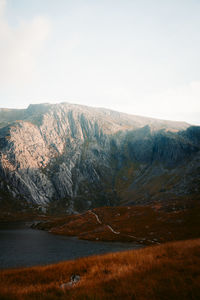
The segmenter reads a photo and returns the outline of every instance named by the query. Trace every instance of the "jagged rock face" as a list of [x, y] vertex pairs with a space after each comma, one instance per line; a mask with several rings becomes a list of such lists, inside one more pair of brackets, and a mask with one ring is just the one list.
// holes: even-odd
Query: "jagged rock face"
[[[178, 175], [186, 160], [190, 162], [184, 174], [190, 174], [193, 167], [189, 166], [194, 158], [198, 161], [200, 145], [200, 129], [196, 127], [190, 127], [185, 123], [165, 121], [123, 114], [113, 111], [63, 103], [55, 105], [48, 104], [30, 105], [27, 110], [0, 110], [0, 172], [2, 189], [7, 188], [14, 197], [22, 197], [28, 201], [42, 205], [46, 205], [53, 200], [59, 202], [62, 198], [67, 201], [71, 210], [75, 206], [79, 209], [89, 208], [90, 206], [115, 204], [119, 201], [146, 201], [147, 198], [152, 200], [158, 195], [157, 191], [149, 193], [148, 185], [157, 178], [174, 173]], [[174, 193], [187, 193], [189, 188], [188, 183], [191, 176], [187, 175], [184, 185], [180, 178], [170, 186]], [[165, 183], [169, 181], [162, 179], [162, 189], [164, 190]], [[196, 161], [195, 168], [199, 165]]]

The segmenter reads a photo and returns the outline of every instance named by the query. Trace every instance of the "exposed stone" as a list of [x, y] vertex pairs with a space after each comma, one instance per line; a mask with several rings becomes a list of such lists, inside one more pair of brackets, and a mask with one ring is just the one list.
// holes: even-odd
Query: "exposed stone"
[[71, 277], [69, 282], [61, 284], [60, 287], [60, 288], [64, 290], [68, 288], [73, 286], [79, 282], [81, 278], [80, 275], [75, 274], [74, 273]]
[[[27, 110], [0, 110], [0, 175], [2, 191], [5, 185], [1, 182], [6, 182], [8, 186], [7, 190], [14, 197], [22, 197], [28, 201], [45, 207], [52, 201], [66, 200], [66, 209], [71, 213], [99, 205], [116, 205], [121, 198], [127, 203], [144, 203], [167, 197], [167, 193], [178, 195], [186, 195], [192, 192], [198, 194], [200, 189], [198, 178], [200, 162], [200, 127], [191, 127], [186, 123], [159, 120], [120, 113], [104, 109], [99, 109], [73, 104], [63, 103], [55, 105], [51, 104], [30, 105]], [[150, 188], [158, 178], [161, 183], [157, 189]]]

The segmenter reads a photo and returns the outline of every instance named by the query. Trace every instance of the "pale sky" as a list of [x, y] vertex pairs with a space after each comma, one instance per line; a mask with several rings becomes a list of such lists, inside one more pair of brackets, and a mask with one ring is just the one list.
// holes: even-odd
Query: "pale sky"
[[65, 101], [99, 107], [104, 107], [133, 114], [143, 115], [166, 119], [183, 120], [193, 124], [200, 124], [200, 0], [69, 0], [0, 0], [0, 107], [22, 108], [26, 107], [31, 103], [40, 103], [44, 102], [57, 103]]

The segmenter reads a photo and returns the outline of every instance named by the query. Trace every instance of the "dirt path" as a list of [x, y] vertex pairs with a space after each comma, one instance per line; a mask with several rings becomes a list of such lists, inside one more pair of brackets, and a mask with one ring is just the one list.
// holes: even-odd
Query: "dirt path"
[[116, 232], [110, 225], [106, 225], [111, 231], [112, 232], [115, 234], [120, 234], [120, 232]]
[[[99, 216], [94, 212], [90, 210], [89, 212], [94, 215], [98, 223], [104, 225], [113, 233], [117, 235], [121, 234], [120, 233], [119, 231], [115, 231], [110, 225], [104, 224], [103, 224], [101, 220], [100, 222]], [[137, 237], [132, 235], [126, 234], [122, 234], [123, 236], [127, 236], [133, 238], [133, 239], [137, 239], [137, 240], [141, 238], [139, 238]], [[153, 240], [149, 240], [145, 239], [148, 241], [152, 243], [159, 244], [161, 243], [158, 242]], [[142, 240], [142, 238], [140, 239]]]
[[89, 212], [91, 213], [95, 216], [98, 223], [101, 224], [103, 223], [99, 220], [99, 219], [98, 215], [92, 211]]
[[[107, 226], [112, 233], [116, 234], [120, 234], [121, 233], [116, 231], [109, 225], [105, 224], [105, 226]], [[89, 212], [91, 213], [95, 216], [97, 221], [99, 224], [103, 224], [100, 220], [97, 214], [92, 211]]]

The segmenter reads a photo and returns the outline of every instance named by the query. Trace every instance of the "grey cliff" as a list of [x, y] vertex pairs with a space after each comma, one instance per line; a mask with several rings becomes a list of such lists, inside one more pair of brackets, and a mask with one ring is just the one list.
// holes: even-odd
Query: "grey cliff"
[[48, 104], [30, 105], [27, 109], [19, 110], [0, 109], [0, 167], [1, 191], [7, 191], [13, 198], [22, 199], [31, 204], [46, 206], [53, 202], [58, 203], [62, 201], [65, 205], [67, 210], [81, 210], [100, 205], [112, 205], [124, 203], [142, 203], [151, 202], [157, 199], [165, 200], [170, 194], [177, 197], [193, 193], [199, 194], [200, 142], [200, 128], [181, 122], [166, 121], [129, 115], [101, 108], [95, 108], [65, 103], [59, 104]]

